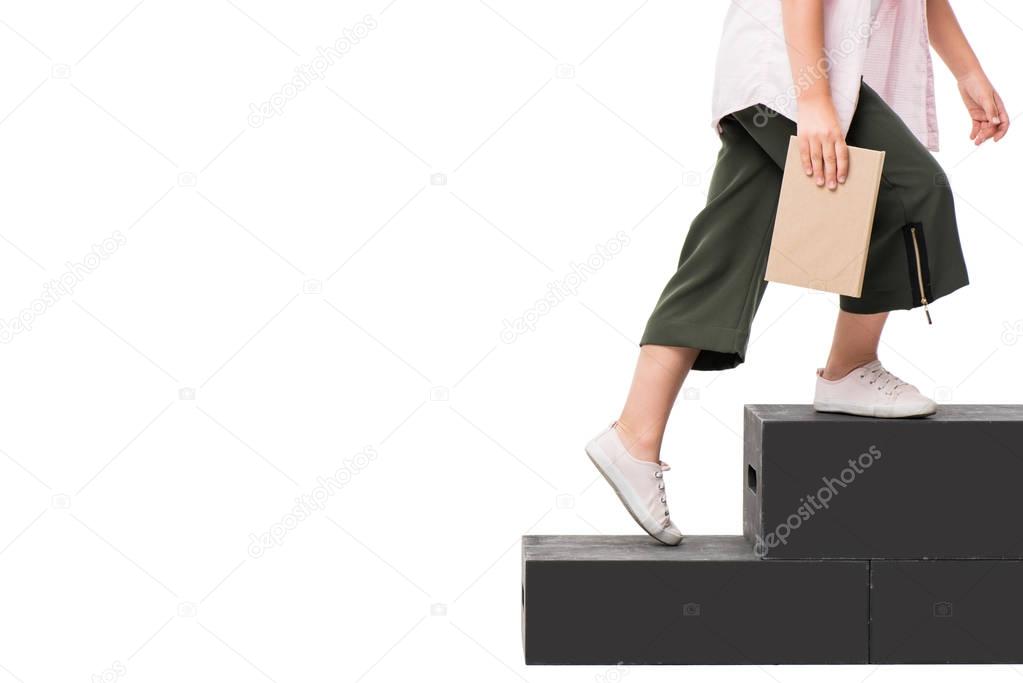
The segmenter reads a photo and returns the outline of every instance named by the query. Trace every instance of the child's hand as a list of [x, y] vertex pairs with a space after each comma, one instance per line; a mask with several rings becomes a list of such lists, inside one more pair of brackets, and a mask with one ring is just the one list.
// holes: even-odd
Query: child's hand
[[848, 151], [835, 109], [830, 97], [815, 99], [800, 99], [798, 105], [798, 117], [797, 134], [803, 167], [808, 176], [814, 176], [817, 186], [826, 186], [833, 191], [839, 183], [844, 183], [847, 175], [849, 159]]
[[958, 80], [959, 91], [972, 120], [972, 129], [969, 137], [978, 146], [992, 137], [997, 143], [1006, 133], [1010, 122], [1000, 96], [982, 71], [975, 71], [967, 74]]

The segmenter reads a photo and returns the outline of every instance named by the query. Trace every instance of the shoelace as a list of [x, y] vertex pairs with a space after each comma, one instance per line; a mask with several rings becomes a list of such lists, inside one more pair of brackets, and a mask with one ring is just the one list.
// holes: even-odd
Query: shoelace
[[666, 496], [664, 492], [665, 488], [663, 480], [663, 472], [671, 470], [670, 465], [662, 461], [658, 461], [659, 470], [654, 473], [654, 477], [660, 480], [658, 484], [658, 488], [661, 492], [660, 501], [664, 507], [664, 518], [662, 521], [662, 527], [667, 528], [670, 524], [669, 512], [666, 501]]
[[882, 382], [877, 387], [879, 391], [882, 391], [891, 384], [891, 388], [884, 392], [886, 396], [891, 396], [910, 384], [888, 371], [883, 366], [879, 365], [871, 369], [860, 374], [860, 379], [864, 378], [869, 374], [872, 378], [868, 383], [872, 385]]

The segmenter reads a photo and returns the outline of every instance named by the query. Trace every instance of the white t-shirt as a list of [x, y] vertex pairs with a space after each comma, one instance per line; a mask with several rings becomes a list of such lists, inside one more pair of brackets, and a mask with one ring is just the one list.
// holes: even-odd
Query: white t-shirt
[[[843, 132], [847, 134], [858, 100], [861, 78], [890, 105], [923, 144], [933, 151], [939, 149], [932, 69], [926, 19], [926, 0], [825, 0], [825, 51], [832, 96]], [[816, 77], [813, 73], [801, 75], [799, 83], [793, 79], [783, 29], [781, 0], [730, 0], [718, 53], [712, 107], [712, 124], [716, 127], [722, 117], [753, 105], [762, 104], [794, 121], [798, 120], [798, 94]]]

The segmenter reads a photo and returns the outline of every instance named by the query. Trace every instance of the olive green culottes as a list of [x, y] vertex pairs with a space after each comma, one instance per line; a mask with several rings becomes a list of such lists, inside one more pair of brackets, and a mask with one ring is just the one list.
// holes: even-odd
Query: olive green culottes
[[[764, 277], [789, 138], [796, 133], [796, 123], [760, 104], [726, 116], [720, 123], [722, 143], [710, 185], [706, 207], [695, 217], [685, 239], [676, 271], [664, 289], [646, 325], [640, 344], [700, 348], [694, 370], [720, 370], [734, 368], [745, 360], [751, 325], [767, 285]], [[952, 191], [938, 162], [878, 94], [863, 83], [854, 117], [846, 138], [847, 144], [886, 152], [861, 298], [840, 296], [840, 309], [855, 313], [874, 313], [918, 307], [968, 284], [968, 275], [959, 240]]]

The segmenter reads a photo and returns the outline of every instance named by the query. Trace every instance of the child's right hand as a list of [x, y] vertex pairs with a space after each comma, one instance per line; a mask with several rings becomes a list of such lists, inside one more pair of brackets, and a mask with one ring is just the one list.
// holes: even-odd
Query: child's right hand
[[844, 183], [847, 177], [849, 158], [848, 151], [835, 108], [829, 95], [824, 97], [808, 98], [800, 98], [798, 104], [797, 134], [803, 166], [807, 176], [814, 176], [816, 184], [833, 190], [837, 188], [838, 183]]

